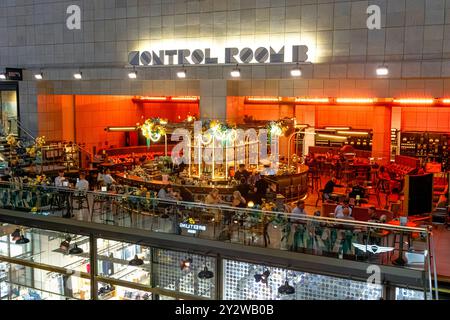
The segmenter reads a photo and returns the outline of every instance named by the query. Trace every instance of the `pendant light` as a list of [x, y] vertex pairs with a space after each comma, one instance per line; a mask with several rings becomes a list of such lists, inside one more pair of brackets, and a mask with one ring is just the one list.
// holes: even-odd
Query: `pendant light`
[[201, 279], [210, 279], [214, 277], [214, 273], [208, 269], [206, 262], [206, 257], [204, 257], [204, 269], [198, 273], [198, 278]]
[[75, 255], [82, 254], [84, 251], [75, 244], [73, 248], [69, 250], [69, 253]]
[[143, 259], [141, 259], [137, 256], [139, 255], [135, 255], [133, 259], [129, 261], [129, 265], [132, 266], [140, 266], [144, 264], [144, 263]]
[[20, 245], [29, 243], [31, 241], [22, 234], [20, 237], [21, 238], [14, 243], [16, 244], [20, 244]]
[[285, 283], [281, 286], [278, 289], [278, 293], [282, 295], [290, 295], [295, 294], [295, 288], [289, 284], [288, 280], [286, 279]]

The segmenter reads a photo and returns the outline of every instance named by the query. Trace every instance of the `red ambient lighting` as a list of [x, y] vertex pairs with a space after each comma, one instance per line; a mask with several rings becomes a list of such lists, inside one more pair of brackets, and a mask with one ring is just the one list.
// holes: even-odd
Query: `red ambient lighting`
[[135, 103], [153, 103], [166, 102], [187, 103], [198, 103], [199, 101], [199, 97], [197, 96], [178, 96], [174, 97], [156, 96], [144, 96], [140, 97], [136, 97], [131, 100]]

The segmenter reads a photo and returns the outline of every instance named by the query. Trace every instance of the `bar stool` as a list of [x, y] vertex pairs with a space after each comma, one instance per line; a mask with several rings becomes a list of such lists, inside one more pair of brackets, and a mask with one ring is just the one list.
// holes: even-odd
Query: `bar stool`
[[72, 208], [73, 206], [74, 208], [73, 203], [74, 200], [78, 202], [77, 209], [80, 210], [87, 208], [90, 213], [90, 209], [88, 197], [87, 193], [84, 191], [79, 191], [74, 194], [72, 198]]
[[100, 217], [102, 218], [105, 214], [106, 213], [107, 214], [104, 209], [105, 209], [107, 201], [106, 197], [102, 195], [94, 195], [92, 208], [91, 215], [91, 221], [93, 221], [94, 217], [96, 212], [100, 212]]

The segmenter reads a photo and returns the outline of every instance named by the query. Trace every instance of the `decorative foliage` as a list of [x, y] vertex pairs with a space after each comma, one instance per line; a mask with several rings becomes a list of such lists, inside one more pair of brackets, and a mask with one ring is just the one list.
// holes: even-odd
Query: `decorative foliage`
[[159, 141], [163, 135], [164, 136], [166, 134], [166, 130], [164, 126], [167, 125], [168, 121], [167, 119], [155, 118], [150, 118], [152, 119], [147, 119], [141, 126], [138, 122], [137, 126], [141, 129], [142, 133], [146, 139], [155, 142]]
[[46, 143], [46, 137], [44, 136], [40, 136], [42, 137], [37, 137], [34, 142], [34, 145], [29, 148], [26, 148], [26, 151], [29, 156], [32, 157], [40, 156], [41, 155], [41, 151], [39, 149], [43, 147]]
[[18, 142], [17, 141], [14, 135], [13, 134], [9, 134], [6, 138], [6, 140], [8, 144], [8, 145], [12, 146], [16, 146]]

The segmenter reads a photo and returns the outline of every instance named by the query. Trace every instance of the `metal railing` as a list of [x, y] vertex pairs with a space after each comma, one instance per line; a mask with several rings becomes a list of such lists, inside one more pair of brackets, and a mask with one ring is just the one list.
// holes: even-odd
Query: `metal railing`
[[51, 216], [71, 216], [75, 219], [98, 224], [105, 224], [171, 234], [183, 237], [189, 237], [234, 243], [247, 246], [263, 247], [331, 258], [358, 261], [377, 265], [419, 269], [425, 274], [424, 291], [432, 294], [434, 285], [437, 299], [437, 281], [435, 255], [432, 233], [430, 227], [409, 227], [385, 223], [377, 223], [292, 214], [288, 212], [258, 210], [251, 208], [236, 208], [226, 205], [209, 205], [197, 203], [156, 199], [156, 194], [139, 189], [125, 186], [117, 186], [114, 192], [99, 192], [95, 191], [81, 192], [67, 188], [57, 188], [52, 186], [32, 185], [21, 182], [0, 182], [0, 208]]

